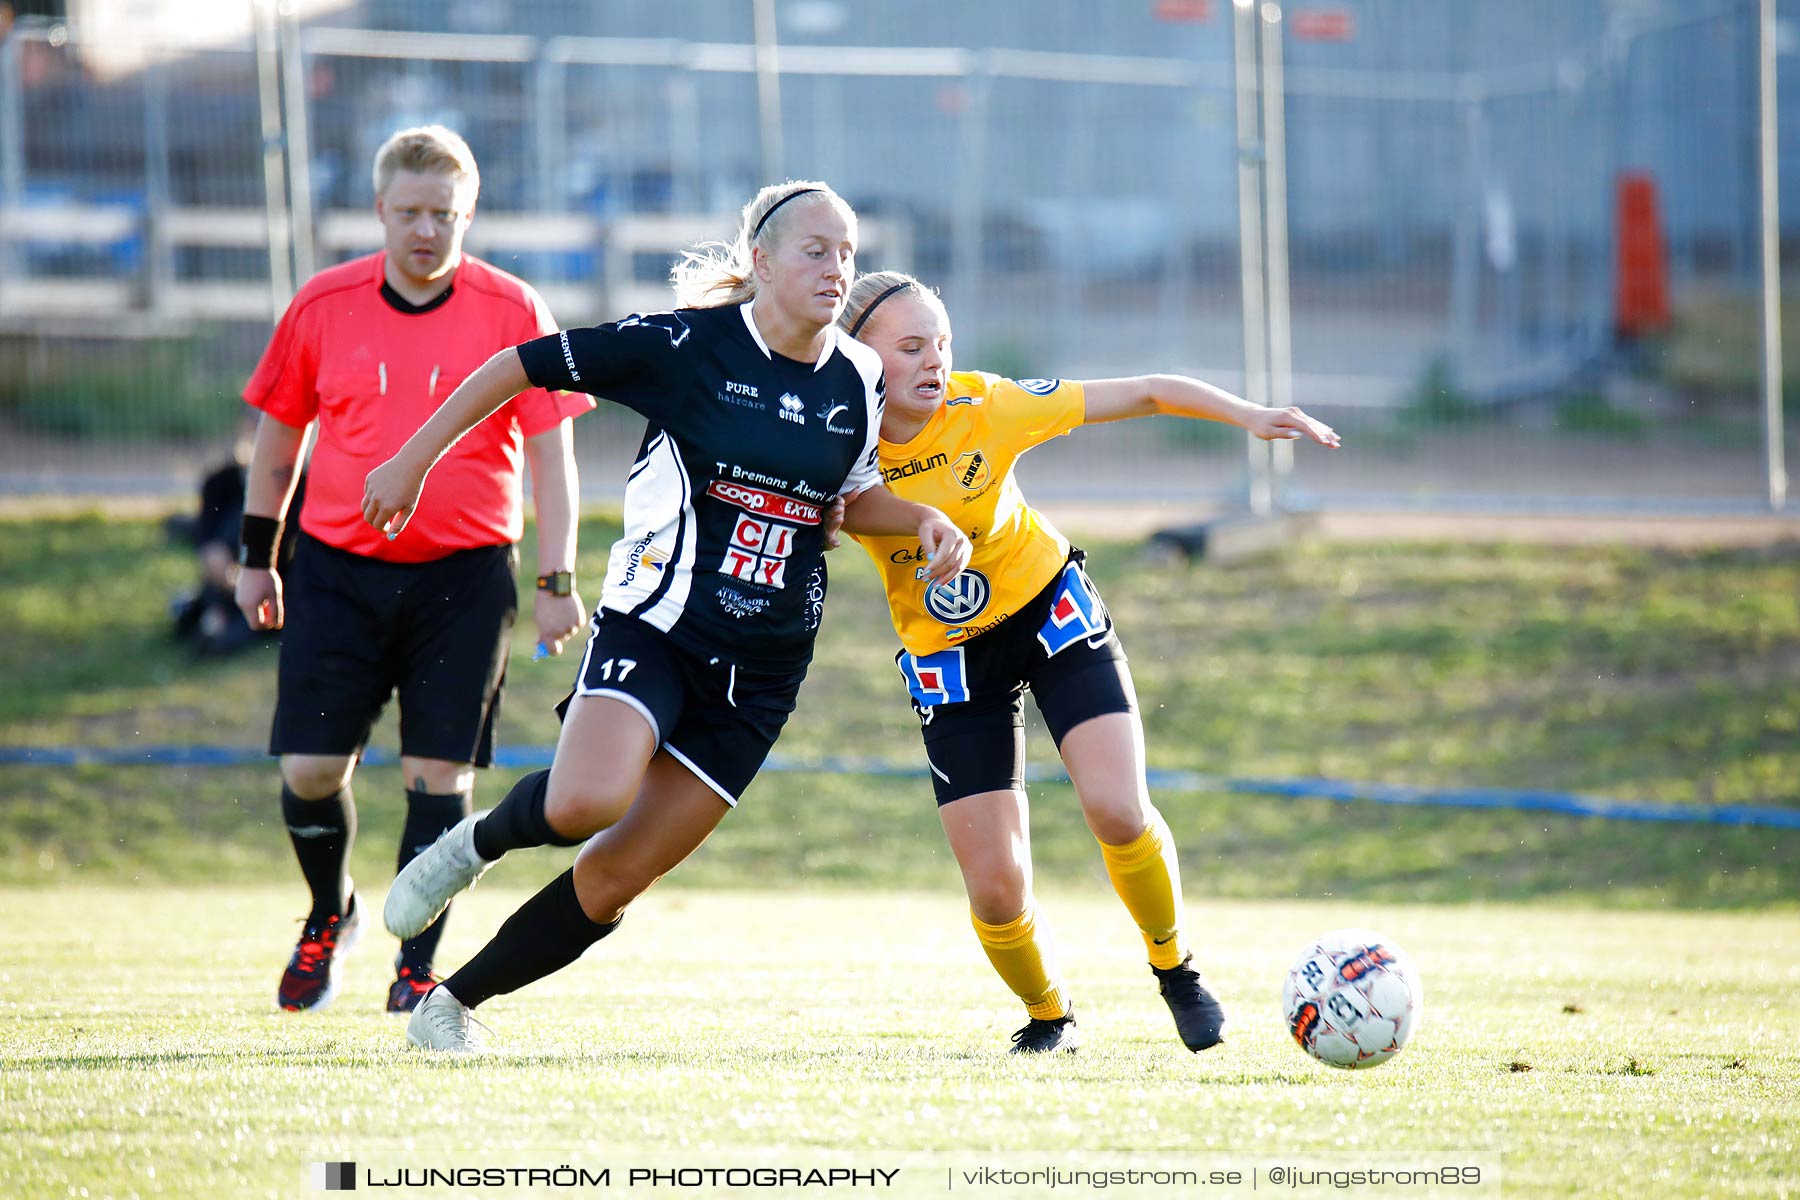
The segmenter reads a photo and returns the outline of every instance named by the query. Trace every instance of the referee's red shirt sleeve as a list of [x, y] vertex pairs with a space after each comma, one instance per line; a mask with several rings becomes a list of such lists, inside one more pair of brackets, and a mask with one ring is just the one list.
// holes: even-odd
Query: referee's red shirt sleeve
[[310, 298], [303, 289], [284, 314], [244, 390], [243, 396], [247, 404], [290, 426], [303, 428], [317, 416], [319, 405], [317, 382], [319, 346], [314, 323], [309, 318]]

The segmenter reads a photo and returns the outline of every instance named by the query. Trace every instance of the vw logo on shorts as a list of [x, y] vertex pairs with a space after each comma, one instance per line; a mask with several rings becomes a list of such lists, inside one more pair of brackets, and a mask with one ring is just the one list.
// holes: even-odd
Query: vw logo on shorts
[[970, 621], [984, 610], [990, 598], [990, 584], [983, 574], [974, 570], [965, 570], [948, 582], [929, 586], [925, 593], [925, 606], [931, 615], [946, 624], [959, 625]]

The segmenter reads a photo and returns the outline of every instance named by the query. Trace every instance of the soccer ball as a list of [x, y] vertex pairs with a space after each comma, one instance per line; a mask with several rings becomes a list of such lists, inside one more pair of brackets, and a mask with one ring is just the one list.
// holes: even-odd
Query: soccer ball
[[1282, 995], [1282, 1013], [1288, 1029], [1303, 1050], [1328, 1066], [1350, 1069], [1372, 1067], [1389, 1060], [1403, 1048], [1422, 1014], [1423, 998], [1422, 986], [1403, 951], [1391, 941], [1368, 929], [1341, 929], [1321, 935], [1304, 948], [1288, 971]]

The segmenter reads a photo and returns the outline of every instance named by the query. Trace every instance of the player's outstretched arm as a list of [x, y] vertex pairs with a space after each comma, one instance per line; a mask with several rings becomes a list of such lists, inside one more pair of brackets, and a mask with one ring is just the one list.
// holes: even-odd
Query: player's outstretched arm
[[934, 507], [901, 499], [883, 486], [877, 485], [866, 488], [845, 500], [842, 528], [846, 533], [879, 536], [900, 536], [916, 534], [927, 561], [927, 577], [935, 582], [947, 582], [967, 566], [972, 547], [968, 539], [944, 513]]
[[417, 503], [428, 471], [461, 437], [530, 385], [516, 347], [498, 352], [460, 384], [417, 432], [385, 463], [373, 470], [366, 479], [362, 510], [366, 522], [394, 538], [405, 525]]
[[1135, 377], [1084, 381], [1086, 406], [1085, 425], [1152, 415], [1158, 413], [1234, 424], [1265, 440], [1296, 440], [1304, 437], [1331, 449], [1341, 445], [1337, 432], [1295, 407], [1272, 409], [1261, 407], [1205, 382], [1188, 377], [1169, 375], [1148, 375]]

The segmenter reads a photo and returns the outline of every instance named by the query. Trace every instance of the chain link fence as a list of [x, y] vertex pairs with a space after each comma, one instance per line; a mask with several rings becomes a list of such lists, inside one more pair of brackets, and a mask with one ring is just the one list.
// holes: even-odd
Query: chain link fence
[[[1757, 20], [1753, 0], [1536, 0], [1501, 6], [1398, 0], [1295, 4], [1283, 24], [1287, 225], [1294, 399], [1344, 431], [1349, 451], [1300, 455], [1286, 497], [1298, 504], [1705, 510], [1755, 507], [1764, 495], [1755, 389]], [[279, 143], [293, 153], [291, 190], [265, 186], [267, 71], [252, 38], [178, 49], [125, 31], [21, 21], [0, 44], [0, 484], [8, 491], [178, 491], [229, 443], [241, 417], [237, 394], [282, 302], [290, 204], [301, 271], [378, 247], [367, 163], [394, 127], [439, 120], [465, 133], [482, 163], [483, 193], [469, 248], [537, 285], [565, 325], [665, 304], [670, 256], [693, 239], [727, 234], [737, 204], [765, 179], [768, 148], [749, 0], [655, 6], [568, 3], [445, 5], [369, 0], [283, 30]], [[887, 6], [787, 0], [774, 4], [781, 172], [831, 180], [865, 215], [863, 267], [904, 266], [942, 288], [956, 324], [958, 364], [1031, 377], [1180, 371], [1243, 387], [1232, 6], [1226, 1]], [[1246, 491], [1242, 440], [1229, 430], [1160, 418], [1087, 432], [1034, 453], [1022, 469], [1037, 496], [1233, 507]], [[1617, 179], [1629, 170], [1652, 180], [1674, 320], [1667, 330], [1619, 342]], [[635, 439], [628, 416], [605, 407], [577, 427], [590, 495], [610, 496]], [[1800, 94], [1787, 70], [1782, 159], [1792, 171]]]

